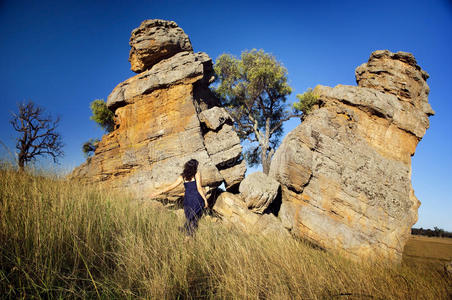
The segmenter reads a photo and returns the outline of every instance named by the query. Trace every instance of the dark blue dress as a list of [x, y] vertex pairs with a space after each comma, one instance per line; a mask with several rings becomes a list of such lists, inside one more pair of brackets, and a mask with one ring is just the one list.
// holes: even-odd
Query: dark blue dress
[[192, 180], [194, 181], [184, 182], [185, 191], [184, 200], [184, 212], [186, 217], [186, 221], [184, 226], [187, 234], [192, 235], [194, 234], [194, 232], [198, 225], [198, 221], [202, 214], [204, 206], [204, 201], [197, 189], [196, 180]]

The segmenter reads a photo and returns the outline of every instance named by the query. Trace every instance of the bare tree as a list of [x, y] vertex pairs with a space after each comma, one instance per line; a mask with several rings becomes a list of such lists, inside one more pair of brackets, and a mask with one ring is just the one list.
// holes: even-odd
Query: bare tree
[[18, 163], [20, 170], [23, 170], [25, 165], [29, 162], [36, 159], [37, 156], [46, 155], [52, 157], [53, 161], [57, 163], [57, 158], [64, 155], [62, 149], [63, 145], [61, 135], [56, 130], [59, 122], [59, 118], [52, 120], [51, 115], [45, 114], [45, 110], [30, 101], [30, 102], [18, 104], [18, 113], [12, 113], [12, 118], [10, 122], [15, 130], [19, 133], [19, 137], [17, 139], [16, 148], [18, 151]]

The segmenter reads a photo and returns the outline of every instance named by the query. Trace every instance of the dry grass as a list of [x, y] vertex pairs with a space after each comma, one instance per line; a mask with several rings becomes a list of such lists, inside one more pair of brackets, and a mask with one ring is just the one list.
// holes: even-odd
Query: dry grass
[[296, 240], [279, 240], [274, 237], [251, 236], [202, 219], [195, 239], [186, 242], [178, 229], [183, 223], [174, 213], [142, 203], [131, 201], [127, 196], [114, 195], [95, 187], [87, 187], [50, 176], [27, 175], [3, 168], [0, 172], [0, 242], [2, 246], [0, 253], [0, 293], [5, 298], [140, 298], [163, 299], [198, 298], [257, 299], [449, 299], [447, 288], [451, 282], [442, 272], [419, 265], [392, 266], [385, 263], [353, 263], [337, 255], [312, 248], [308, 245]]

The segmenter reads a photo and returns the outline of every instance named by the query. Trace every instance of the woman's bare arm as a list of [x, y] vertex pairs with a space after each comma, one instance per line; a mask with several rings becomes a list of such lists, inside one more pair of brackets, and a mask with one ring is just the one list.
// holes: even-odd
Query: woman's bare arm
[[173, 189], [177, 186], [183, 181], [182, 176], [179, 176], [172, 184], [161, 190], [157, 190], [152, 193], [151, 192], [150, 198], [153, 198], [163, 193], [165, 193]]
[[202, 186], [202, 181], [200, 172], [198, 172], [195, 174], [197, 189], [198, 191], [204, 200], [205, 204], [205, 208], [206, 207], [208, 206], [208, 202], [203, 189]]

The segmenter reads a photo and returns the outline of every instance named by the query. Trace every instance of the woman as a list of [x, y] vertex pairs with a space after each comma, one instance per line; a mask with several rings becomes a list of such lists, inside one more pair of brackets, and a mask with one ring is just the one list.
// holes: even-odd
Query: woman
[[198, 170], [198, 162], [196, 159], [192, 159], [185, 163], [183, 171], [174, 183], [164, 189], [155, 192], [150, 195], [151, 198], [155, 197], [160, 194], [176, 188], [181, 182], [184, 182], [185, 191], [184, 200], [184, 212], [186, 217], [186, 221], [184, 226], [187, 234], [192, 236], [198, 225], [198, 221], [202, 214], [203, 208], [207, 207], [208, 205], [207, 199], [202, 188], [201, 175]]

